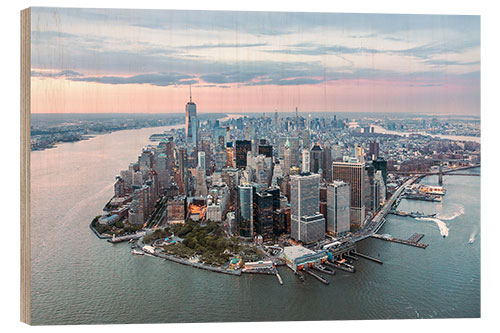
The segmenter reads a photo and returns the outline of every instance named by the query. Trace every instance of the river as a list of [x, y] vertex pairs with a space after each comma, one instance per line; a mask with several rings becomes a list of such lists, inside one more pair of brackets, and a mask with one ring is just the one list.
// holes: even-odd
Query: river
[[[399, 209], [439, 213], [437, 219], [425, 220], [390, 216], [380, 233], [388, 233], [400, 238], [406, 238], [417, 232], [426, 234], [422, 241], [430, 245], [425, 250], [375, 239], [367, 239], [359, 244], [358, 251], [382, 259], [383, 265], [361, 259], [355, 263], [357, 270], [355, 274], [340, 272], [335, 276], [327, 276], [331, 283], [327, 286], [309, 277], [303, 284], [285, 267], [279, 268], [285, 285], [280, 286], [275, 276], [245, 275], [237, 277], [209, 272], [147, 256], [131, 256], [128, 243], [113, 245], [96, 237], [89, 229], [89, 223], [113, 194], [114, 176], [136, 159], [151, 134], [162, 132], [168, 128], [145, 128], [100, 135], [85, 141], [60, 144], [57, 148], [31, 152], [32, 244], [32, 324], [78, 324], [121, 323], [304, 320], [470, 317], [480, 317], [480, 177], [445, 176], [444, 181], [448, 192], [441, 203], [434, 203], [402, 200]], [[426, 178], [422, 182], [437, 183], [436, 176]]]
[[434, 134], [428, 133], [424, 131], [410, 132], [398, 131], [392, 130], [388, 130], [383, 127], [377, 125], [373, 125], [374, 131], [376, 133], [384, 134], [388, 134], [404, 136], [408, 136], [412, 134], [418, 134], [438, 138], [459, 141], [469, 141], [477, 143], [480, 143], [480, 137], [470, 136], [445, 135], [443, 134]]

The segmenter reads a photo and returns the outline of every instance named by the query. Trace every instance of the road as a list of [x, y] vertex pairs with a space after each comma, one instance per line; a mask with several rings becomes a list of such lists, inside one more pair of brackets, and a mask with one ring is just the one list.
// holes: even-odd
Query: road
[[380, 229], [384, 222], [384, 218], [389, 212], [392, 206], [397, 200], [400, 196], [406, 187], [414, 183], [418, 179], [424, 177], [421, 175], [412, 177], [399, 187], [387, 201], [381, 209], [372, 219], [368, 221], [362, 229], [352, 235], [351, 236], [351, 240], [355, 242], [360, 241], [369, 237]]

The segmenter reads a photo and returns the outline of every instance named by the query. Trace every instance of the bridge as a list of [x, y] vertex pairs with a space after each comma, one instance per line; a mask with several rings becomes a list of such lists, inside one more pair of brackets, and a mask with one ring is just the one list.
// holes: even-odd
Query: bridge
[[[467, 166], [459, 167], [451, 169], [443, 169], [441, 172], [442, 175], [465, 176], [480, 176], [480, 173], [460, 173], [456, 171], [459, 171], [480, 167], [480, 163], [476, 164]], [[388, 171], [388, 173], [396, 174], [401, 175], [439, 175], [441, 171]]]

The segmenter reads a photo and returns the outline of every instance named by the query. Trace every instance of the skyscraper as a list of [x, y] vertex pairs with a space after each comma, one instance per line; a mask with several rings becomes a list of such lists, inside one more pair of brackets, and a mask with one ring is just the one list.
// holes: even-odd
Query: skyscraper
[[248, 238], [253, 237], [253, 220], [254, 216], [253, 211], [253, 190], [252, 186], [248, 184], [244, 184], [239, 186], [239, 200], [238, 204], [239, 216], [239, 232], [240, 236]]
[[266, 156], [267, 157], [271, 157], [272, 159], [273, 153], [273, 147], [270, 145], [259, 145], [258, 148], [258, 154], [261, 154]]
[[316, 144], [311, 150], [311, 155], [310, 157], [311, 161], [311, 165], [310, 169], [312, 173], [319, 173], [320, 169], [322, 169], [322, 154], [323, 152], [319, 144]]
[[327, 141], [323, 147], [322, 161], [323, 177], [327, 182], [331, 182], [332, 180], [331, 178], [332, 174], [331, 170], [332, 164], [332, 151], [329, 143]]
[[206, 175], [206, 155], [204, 151], [199, 151], [198, 154], [198, 162], [197, 166], [203, 168], [203, 169]]
[[186, 143], [191, 143], [196, 146], [198, 138], [198, 125], [199, 127], [196, 108], [196, 103], [192, 102], [191, 87], [190, 88], [190, 101], [186, 104], [185, 111], [185, 125]]
[[327, 185], [327, 221], [326, 228], [327, 232], [336, 235], [342, 234], [350, 231], [350, 185], [342, 181], [334, 181], [333, 183]]
[[286, 176], [290, 174], [291, 162], [291, 150], [288, 144], [287, 146], [286, 144], [284, 153], [283, 166], [282, 171], [284, 176]]
[[236, 168], [242, 169], [246, 168], [247, 164], [247, 152], [252, 150], [251, 149], [251, 145], [252, 145], [251, 141], [247, 140], [236, 140], [235, 145], [236, 155], [235, 164]]
[[207, 186], [205, 178], [205, 170], [200, 166], [199, 165], [196, 169], [196, 195], [206, 197], [207, 195]]
[[273, 196], [269, 193], [262, 191], [259, 192], [255, 191], [254, 200], [254, 216], [255, 226], [256, 232], [262, 236], [265, 241], [272, 239], [273, 235]]
[[316, 174], [303, 174], [290, 177], [291, 184], [290, 189], [291, 219], [291, 235], [293, 239], [306, 243], [310, 243], [324, 238], [325, 230], [325, 220], [322, 214], [319, 213], [319, 189], [320, 175]]
[[355, 162], [333, 162], [332, 167], [332, 180], [341, 180], [351, 185], [350, 186], [351, 195], [350, 202], [351, 208], [350, 217], [351, 225], [355, 225], [359, 227], [363, 225], [365, 217], [365, 163]]
[[189, 177], [187, 167], [187, 152], [186, 148], [179, 148], [178, 152], [179, 172], [180, 176], [180, 180], [182, 184], [178, 184], [181, 192], [182, 193], [186, 195], [189, 195], [188, 190], [189, 192]]
[[369, 143], [369, 155], [371, 160], [376, 160], [379, 156], [379, 143], [375, 141]]
[[284, 158], [285, 145], [288, 141], [288, 144], [290, 148], [291, 166], [300, 167], [300, 157], [299, 155], [300, 141], [298, 137], [280, 137], [278, 143], [278, 157], [280, 158]]
[[310, 172], [310, 151], [307, 149], [303, 149], [302, 154], [302, 171], [303, 173], [307, 173]]

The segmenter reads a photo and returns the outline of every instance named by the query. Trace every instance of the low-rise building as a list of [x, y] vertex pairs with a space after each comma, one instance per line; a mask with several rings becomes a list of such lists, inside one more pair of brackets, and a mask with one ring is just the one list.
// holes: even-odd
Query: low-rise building
[[305, 268], [320, 264], [324, 262], [328, 259], [328, 252], [323, 250], [316, 252], [301, 246], [287, 246], [289, 247], [284, 247], [283, 256], [287, 265], [294, 271], [301, 270]]

